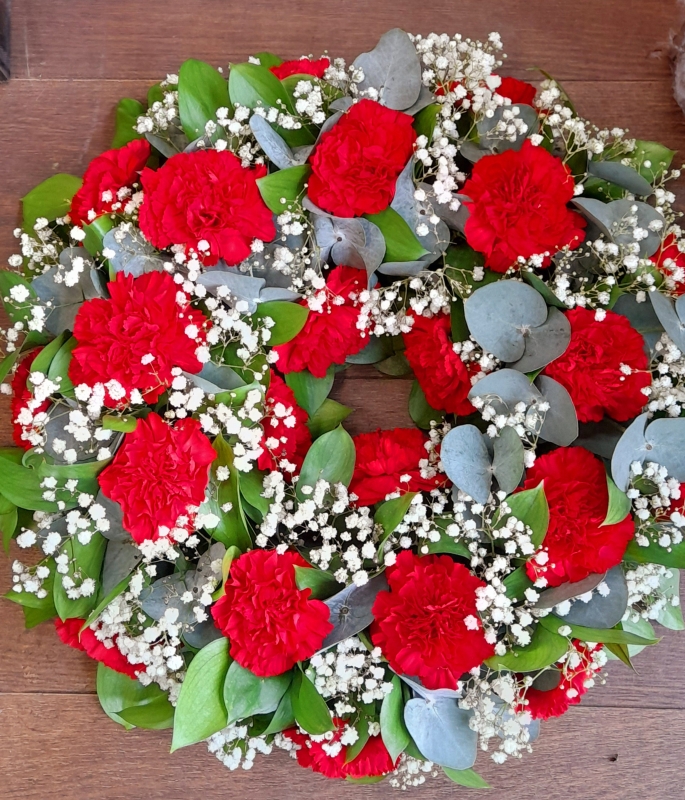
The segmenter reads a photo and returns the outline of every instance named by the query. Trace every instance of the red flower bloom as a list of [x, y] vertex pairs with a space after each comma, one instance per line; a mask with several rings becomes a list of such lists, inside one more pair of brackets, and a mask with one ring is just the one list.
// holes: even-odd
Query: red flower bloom
[[[198, 342], [204, 342], [204, 327], [208, 324], [204, 315], [187, 304], [179, 306], [177, 299], [180, 289], [169, 274], [164, 272], [151, 272], [136, 278], [121, 272], [108, 285], [111, 299], [96, 298], [85, 302], [78, 311], [74, 327], [74, 335], [78, 342], [70, 364], [69, 375], [74, 384], [104, 384], [113, 379], [119, 382], [129, 397], [132, 389], [139, 389], [147, 402], [154, 402], [172, 382], [171, 368], [178, 367], [189, 372], [199, 372], [202, 367], [195, 354]], [[123, 398], [114, 399], [107, 393], [106, 398], [107, 405], [116, 406]], [[194, 339], [185, 333], [189, 325], [197, 329]]]
[[211, 609], [216, 625], [230, 641], [230, 655], [242, 666], [263, 678], [281, 674], [319, 650], [324, 639], [334, 627], [329, 621], [330, 609], [320, 600], [310, 599], [311, 589], [298, 590], [294, 566], [309, 567], [298, 553], [291, 551], [279, 554], [274, 550], [252, 550], [242, 555], [231, 564], [230, 576], [225, 585], [225, 593]]
[[280, 80], [293, 75], [310, 75], [320, 79], [323, 78], [324, 72], [330, 65], [330, 61], [327, 57], [323, 57], [316, 60], [307, 58], [303, 58], [296, 60], [284, 61], [279, 65], [270, 67], [270, 71]]
[[[192, 153], [183, 153], [173, 156], [158, 171], [147, 168], [140, 174], [145, 196], [139, 214], [140, 227], [146, 238], [157, 247], [163, 249], [175, 244], [196, 250], [206, 265], [215, 265], [221, 257], [229, 266], [238, 264], [250, 256], [253, 239], [272, 241], [276, 234], [273, 216], [261, 197], [256, 180], [266, 175], [267, 169], [262, 164], [250, 169], [242, 166], [239, 158], [229, 151], [199, 150]], [[209, 250], [200, 248], [203, 242], [209, 245]]]
[[536, 488], [543, 480], [549, 511], [549, 525], [542, 550], [549, 557], [541, 563], [539, 554], [527, 561], [526, 570], [531, 581], [544, 576], [548, 586], [557, 586], [568, 581], [577, 582], [592, 574], [603, 573], [620, 563], [629, 542], [634, 536], [634, 522], [630, 514], [616, 524], [602, 526], [608, 511], [608, 492], [605, 469], [601, 460], [582, 447], [562, 447], [538, 458], [532, 468], [527, 471], [524, 489]]
[[[642, 336], [634, 330], [626, 318], [609, 310], [603, 322], [596, 320], [594, 310], [576, 308], [565, 312], [571, 326], [571, 340], [565, 353], [546, 367], [543, 372], [562, 384], [571, 395], [580, 422], [600, 421], [605, 414], [618, 421], [625, 421], [638, 415], [648, 400], [641, 390], [651, 384], [651, 376], [648, 370], [649, 361]], [[630, 374], [624, 374], [621, 367], [630, 367]]]
[[[29, 433], [31, 426], [25, 427], [18, 419], [22, 411], [28, 407], [29, 403], [34, 397], [28, 385], [31, 369], [31, 365], [43, 348], [41, 347], [33, 350], [20, 361], [17, 367], [11, 383], [12, 394], [11, 411], [12, 437], [16, 445], [26, 450], [31, 449], [32, 445], [24, 435]], [[33, 418], [39, 413], [46, 411], [50, 405], [50, 400], [45, 400], [36, 407], [29, 410]]]
[[176, 527], [178, 518], [192, 513], [189, 508], [199, 506], [204, 500], [209, 477], [209, 465], [217, 456], [208, 439], [202, 432], [199, 422], [190, 418], [179, 420], [173, 427], [164, 422], [156, 413], [151, 413], [144, 419], [139, 419], [135, 431], [125, 435], [124, 442], [117, 452], [112, 463], [101, 472], [98, 478], [100, 487], [106, 496], [120, 505], [123, 512], [123, 525], [137, 543], [159, 538], [161, 526], [170, 529]]
[[355, 268], [340, 266], [330, 271], [324, 291], [326, 296], [322, 311], [310, 311], [304, 327], [291, 341], [273, 348], [279, 355], [277, 366], [281, 372], [286, 373], [307, 369], [317, 378], [325, 377], [327, 369], [333, 364], [343, 364], [347, 356], [358, 353], [369, 341], [356, 326], [359, 314], [356, 305], [356, 295], [365, 288], [366, 274]]
[[109, 150], [92, 160], [85, 171], [82, 186], [73, 197], [69, 214], [74, 225], [81, 225], [92, 222], [96, 217], [112, 211], [114, 205], [121, 202], [118, 196], [119, 189], [131, 187], [143, 169], [151, 151], [150, 144], [144, 139], [135, 139], [121, 148]]
[[477, 251], [486, 255], [486, 266], [497, 272], [505, 272], [517, 263], [519, 257], [527, 258], [535, 254], [550, 253], [543, 263], [548, 264], [551, 256], [567, 244], [574, 247], [583, 241], [585, 222], [581, 216], [567, 208], [567, 203], [574, 197], [574, 181], [569, 169], [558, 159], [541, 147], [536, 147], [526, 140], [519, 151], [509, 150], [502, 153], [483, 157], [474, 165], [470, 177], [464, 185], [462, 192], [469, 197], [468, 207], [470, 214], [465, 226], [467, 243]]
[[377, 213], [387, 208], [394, 197], [396, 180], [412, 153], [416, 137], [411, 116], [387, 108], [372, 100], [363, 99], [351, 107], [331, 130], [323, 134], [311, 158], [312, 173], [309, 179], [308, 193], [312, 201], [325, 211], [341, 217], [351, 217]]
[[79, 632], [85, 623], [85, 619], [71, 618], [63, 621], [57, 617], [55, 621], [55, 628], [62, 642], [76, 649], [84, 652], [91, 658], [104, 664], [106, 667], [135, 679], [138, 673], [145, 671], [145, 665], [141, 663], [131, 663], [119, 650], [116, 646], [116, 635], [111, 641], [114, 646], [108, 647], [104, 642], [99, 640], [91, 627], [86, 627], [79, 635]]
[[[560, 683], [554, 688], [547, 691], [530, 688], [526, 690], [524, 702], [519, 703], [516, 710], [520, 713], [528, 711], [533, 719], [546, 719], [562, 716], [571, 705], [579, 704], [582, 696], [587, 692], [593, 681], [595, 674], [600, 671], [600, 666], [593, 661], [592, 654], [602, 649], [602, 645], [598, 644], [591, 648], [575, 639], [574, 641], [575, 655], [566, 660], [563, 666]], [[568, 665], [571, 660], [574, 666]]]
[[[416, 428], [397, 428], [390, 430], [379, 430], [354, 436], [356, 459], [354, 473], [348, 490], [359, 496], [358, 504], [368, 506], [385, 499], [386, 495], [397, 491], [408, 492], [429, 491], [445, 483], [445, 477], [440, 475], [430, 478], [422, 477], [419, 463], [429, 457], [425, 447], [428, 437]], [[410, 476], [410, 481], [401, 481], [403, 476]]]
[[318, 741], [294, 728], [284, 730], [283, 735], [295, 743], [298, 747], [296, 754], [299, 765], [332, 779], [376, 777], [390, 773], [396, 766], [385, 746], [380, 735], [370, 737], [359, 754], [353, 761], [346, 763], [347, 749], [344, 745], [335, 756], [330, 756], [322, 746], [329, 747], [339, 741], [346, 723], [343, 719], [333, 718], [336, 729], [331, 739]]
[[521, 104], [533, 106], [534, 100], [537, 92], [536, 87], [526, 82], [510, 77], [503, 77], [500, 86], [494, 91], [501, 96], [510, 99], [513, 104]]
[[460, 415], [467, 415], [474, 410], [467, 397], [472, 386], [471, 377], [480, 371], [480, 366], [475, 362], [465, 363], [453, 348], [450, 319], [448, 314], [439, 314], [431, 318], [415, 316], [411, 332], [403, 335], [405, 346], [405, 355], [411, 366], [428, 402], [433, 408]]
[[669, 234], [664, 240], [660, 248], [652, 258], [658, 269], [664, 276], [668, 280], [666, 284], [672, 293], [679, 296], [685, 292], [685, 253], [681, 252], [677, 245], [677, 239], [673, 234]]
[[265, 416], [262, 421], [264, 436], [262, 443], [264, 449], [257, 462], [260, 470], [278, 470], [280, 462], [284, 460], [295, 465], [294, 471], [299, 472], [307, 452], [311, 444], [311, 435], [307, 426], [308, 415], [296, 402], [294, 394], [284, 381], [272, 371], [269, 386], [265, 398]]
[[418, 677], [427, 689], [455, 688], [461, 676], [494, 654], [494, 646], [486, 641], [476, 606], [476, 590], [486, 585], [447, 555], [431, 555], [420, 557], [405, 549], [397, 557], [396, 564], [385, 571], [391, 591], [378, 592], [372, 611], [375, 619], [371, 627], [371, 637], [374, 645], [379, 646], [394, 672]]

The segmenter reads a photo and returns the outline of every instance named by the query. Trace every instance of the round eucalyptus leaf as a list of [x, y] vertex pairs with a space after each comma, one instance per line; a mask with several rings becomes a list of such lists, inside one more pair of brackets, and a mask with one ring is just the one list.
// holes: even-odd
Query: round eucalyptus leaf
[[257, 141], [264, 152], [271, 161], [280, 169], [285, 169], [302, 162], [298, 162], [292, 150], [282, 137], [278, 134], [264, 117], [258, 114], [253, 114], [250, 119], [250, 127]]
[[220, 265], [201, 274], [196, 281], [206, 287], [215, 296], [220, 286], [224, 286], [229, 290], [231, 299], [235, 297], [235, 301], [245, 301], [247, 305], [247, 313], [254, 313], [262, 289], [266, 283], [265, 278], [256, 278], [241, 272], [235, 268]]
[[101, 532], [104, 537], [111, 541], [131, 541], [132, 538], [130, 533], [123, 528], [123, 513], [120, 505], [116, 502], [111, 500], [100, 491], [97, 496], [95, 502], [100, 505], [105, 509], [106, 514], [105, 518], [109, 521], [110, 525], [109, 529]]
[[[657, 251], [661, 242], [661, 227], [657, 230], [652, 230], [653, 223], [659, 223], [663, 229], [664, 217], [651, 206], [641, 201], [621, 199], [607, 203], [591, 198], [580, 198], [572, 201], [585, 217], [593, 222], [607, 238], [617, 244], [625, 246], [637, 243], [639, 247], [639, 255], [644, 258], [651, 256]], [[626, 220], [634, 216], [637, 220], [637, 226], [648, 232], [647, 236], [637, 242], [633, 235], [633, 228], [626, 225]]]
[[[659, 321], [668, 335], [674, 343], [681, 351], [685, 351], [685, 324], [678, 312], [678, 308], [672, 299], [657, 291], [649, 293], [652, 307]], [[685, 311], [680, 304], [680, 312]]]
[[343, 112], [349, 110], [354, 103], [354, 99], [348, 96], [344, 96], [337, 99], [330, 103], [329, 108], [335, 111]]
[[513, 412], [515, 406], [519, 403], [523, 403], [527, 406], [542, 401], [542, 396], [536, 386], [532, 384], [526, 375], [516, 370], [510, 369], [501, 369], [487, 375], [476, 383], [470, 391], [468, 397], [471, 401], [476, 397], [481, 397], [491, 402], [499, 413], [506, 413]]
[[568, 446], [578, 438], [578, 420], [573, 402], [567, 390], [559, 383], [546, 375], [541, 375], [536, 379], [535, 384], [540, 391], [543, 398], [549, 403], [550, 407], [545, 416], [540, 435], [545, 441], [561, 446]]
[[468, 202], [471, 200], [466, 195], [456, 194], [452, 195], [452, 201], [458, 201], [459, 206], [455, 211], [450, 207], [450, 203], [439, 203], [432, 186], [426, 183], [422, 183], [418, 186], [426, 193], [427, 200], [430, 204], [432, 210], [440, 219], [444, 221], [449, 228], [464, 233], [465, 225], [469, 215]]
[[[611, 310], [627, 318], [633, 328], [642, 335], [650, 351], [654, 350], [655, 343], [659, 340], [664, 329], [654, 309], [653, 303], [649, 301], [638, 303], [635, 295], [629, 294], [623, 294], [618, 299]], [[659, 294], [656, 292], [649, 295]]]
[[[460, 489], [469, 495], [477, 502], [483, 504], [487, 502], [490, 492], [493, 470], [484, 437], [474, 425], [460, 425], [450, 430], [443, 440], [441, 448], [441, 459], [444, 471], [452, 482]], [[508, 471], [504, 465], [505, 476]]]
[[519, 436], [512, 427], [507, 426], [501, 430], [499, 436], [493, 439], [493, 456], [492, 471], [498, 483], [500, 489], [508, 494], [512, 493], [520, 483], [524, 470], [524, 448]]
[[435, 97], [429, 88], [422, 84], [418, 98], [414, 104], [403, 111], [411, 116], [415, 116], [420, 111], [435, 102]]
[[582, 580], [574, 582], [565, 582], [558, 586], [543, 590], [533, 607], [541, 609], [551, 609], [560, 603], [574, 598], [593, 590], [604, 580], [606, 573], [592, 574]]
[[372, 51], [360, 54], [354, 61], [354, 65], [363, 71], [364, 79], [358, 86], [362, 91], [372, 88], [379, 92], [381, 102], [389, 108], [401, 111], [411, 107], [419, 100], [422, 85], [421, 76], [421, 66], [416, 49], [406, 32], [398, 28], [394, 28], [383, 35], [376, 46]]
[[223, 637], [222, 632], [216, 628], [213, 618], [210, 613], [209, 618], [203, 622], [196, 624], [183, 634], [183, 639], [189, 646], [199, 650], [216, 640]]
[[596, 161], [590, 160], [588, 164], [588, 172], [592, 175], [626, 189], [632, 194], [640, 196], [648, 196], [652, 194], [654, 190], [651, 184], [633, 168], [620, 162], [606, 161]]
[[653, 420], [648, 426], [645, 435], [645, 461], [654, 461], [667, 469], [668, 475], [681, 482], [685, 481], [685, 418], [661, 418]]
[[183, 624], [193, 624], [196, 620], [193, 610], [194, 603], [185, 603], [181, 598], [187, 590], [183, 576], [178, 573], [161, 578], [142, 590], [140, 598], [143, 611], [154, 620], [158, 620], [163, 617], [167, 609], [174, 608], [179, 611], [178, 621]]
[[460, 154], [466, 159], [472, 163], [475, 163], [485, 156], [490, 154], [489, 152], [478, 147], [474, 142], [468, 140], [462, 142], [459, 147]]
[[571, 327], [566, 316], [556, 308], [550, 307], [547, 319], [541, 326], [531, 328], [525, 332], [525, 348], [523, 356], [517, 361], [507, 366], [525, 373], [539, 370], [562, 355], [566, 350], [571, 338]]
[[56, 463], [66, 463], [64, 456], [65, 450], [73, 450], [76, 454], [76, 463], [94, 460], [102, 443], [91, 438], [84, 442], [79, 441], [66, 429], [70, 423], [69, 414], [73, 411], [70, 407], [60, 404], [53, 404], [47, 411], [48, 418], [44, 426], [45, 438], [44, 446], [46, 453], [52, 457]]
[[[483, 117], [477, 124], [479, 136], [479, 144], [481, 148], [486, 148], [493, 153], [499, 153], [509, 150], [519, 150], [527, 138], [538, 131], [538, 115], [533, 107], [523, 104], [511, 104], [513, 105], [502, 106], [496, 109], [491, 117]], [[498, 129], [498, 125], [503, 122], [505, 113], [514, 110], [518, 110], [517, 119], [522, 120], [525, 125], [525, 130], [517, 131], [513, 142]]]
[[106, 596], [125, 578], [130, 575], [142, 560], [143, 554], [130, 537], [128, 540], [118, 541], [108, 541], [104, 559], [102, 574], [102, 597]]
[[548, 317], [547, 305], [539, 293], [529, 285], [516, 280], [501, 280], [477, 289], [465, 302], [465, 316], [469, 330], [476, 341], [485, 349], [503, 361], [514, 362], [522, 358], [525, 352], [526, 334], [531, 328], [543, 325]]
[[325, 601], [330, 610], [330, 622], [334, 625], [333, 629], [323, 641], [321, 649], [324, 650], [341, 641], [360, 632], [370, 625], [373, 620], [372, 608], [377, 595], [381, 591], [387, 591], [388, 585], [385, 575], [381, 573], [362, 586], [350, 585]]
[[477, 734], [469, 727], [472, 711], [459, 708], [458, 702], [450, 698], [427, 700], [423, 698], [415, 698], [408, 701], [404, 710], [404, 719], [407, 728], [422, 755], [427, 759], [442, 766], [457, 770], [470, 769], [475, 762], [477, 751]]
[[430, 690], [425, 687], [418, 678], [412, 678], [405, 675], [399, 674], [400, 679], [411, 687], [415, 694], [427, 700], [442, 698], [456, 699], [462, 696], [462, 692], [456, 689], [450, 689], [446, 688]]
[[648, 413], [643, 413], [637, 417], [623, 433], [614, 450], [611, 462], [611, 475], [618, 488], [622, 491], [627, 491], [630, 479], [630, 466], [632, 462], [637, 461], [641, 464], [645, 461], [646, 453], [644, 449], [645, 441], [645, 428], [648, 418]]
[[414, 276], [425, 270], [427, 266], [424, 261], [419, 260], [415, 261], [391, 262], [385, 262], [380, 265], [377, 271], [383, 274], [392, 276], [405, 277]]
[[562, 674], [560, 670], [553, 668], [542, 671], [533, 681], [532, 688], [539, 691], [550, 691], [558, 687], [561, 681]]
[[200, 589], [212, 579], [217, 580], [221, 578], [222, 572], [222, 561], [226, 551], [226, 546], [222, 543], [216, 542], [201, 556], [194, 570], [189, 570], [185, 575], [185, 584], [188, 590], [192, 591], [196, 588]]
[[603, 582], [609, 587], [609, 594], [605, 596], [595, 590], [592, 595], [590, 601], [586, 603], [581, 599], [576, 599], [572, 602], [570, 610], [566, 615], [560, 616], [564, 621], [574, 625], [580, 625], [585, 627], [606, 629], [614, 627], [623, 618], [628, 602], [628, 590], [624, 573], [622, 567], [619, 565], [608, 571]]

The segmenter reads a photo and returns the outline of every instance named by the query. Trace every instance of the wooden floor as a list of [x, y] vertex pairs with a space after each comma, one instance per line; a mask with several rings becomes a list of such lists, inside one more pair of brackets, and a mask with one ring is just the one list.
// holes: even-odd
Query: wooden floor
[[[18, 198], [50, 174], [60, 171], [81, 174], [90, 159], [110, 144], [115, 101], [124, 96], [143, 97], [147, 88], [192, 55], [220, 65], [245, 59], [249, 53], [269, 49], [286, 58], [328, 50], [348, 58], [371, 47], [382, 32], [396, 25], [413, 32], [456, 31], [476, 38], [498, 29], [510, 56], [504, 70], [517, 77], [532, 79], [531, 66], [540, 66], [560, 79], [582, 113], [600, 125], [628, 127], [636, 137], [657, 139], [685, 153], [685, 119], [672, 98], [666, 52], [670, 33], [681, 27], [680, 8], [675, 0], [295, 0], [115, 0], [13, 0], [12, 81], [0, 86], [0, 262], [14, 252], [12, 230], [18, 222]], [[359, 788], [327, 781], [298, 768], [282, 753], [258, 761], [253, 772], [228, 773], [201, 745], [169, 756], [169, 732], [124, 732], [101, 713], [94, 691], [94, 663], [60, 644], [49, 624], [25, 633], [19, 608], [5, 601], [0, 607], [0, 799], [5, 800], [181, 800], [211, 800], [316, 798], [387, 798], [394, 791], [384, 785]], [[609, 668], [607, 685], [594, 690], [584, 703], [561, 719], [546, 724], [533, 756], [497, 768], [484, 753], [476, 766], [496, 788], [487, 795], [494, 800], [675, 800], [685, 797], [685, 637], [666, 632], [661, 644], [638, 659], [639, 675], [618, 664]], [[409, 424], [405, 410], [408, 385], [357, 368], [341, 378], [335, 397], [359, 409], [350, 419], [352, 432]], [[423, 798], [461, 797], [465, 792], [440, 777], [420, 790]], [[0, 591], [8, 590], [10, 560], [0, 557]], [[7, 406], [1, 408], [0, 445], [9, 443]]]

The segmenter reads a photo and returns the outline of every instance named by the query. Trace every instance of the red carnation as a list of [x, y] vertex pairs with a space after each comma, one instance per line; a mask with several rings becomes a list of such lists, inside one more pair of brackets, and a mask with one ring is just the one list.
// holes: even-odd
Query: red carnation
[[311, 589], [300, 590], [296, 583], [295, 566], [308, 567], [307, 562], [296, 552], [290, 551], [280, 554], [274, 550], [250, 550], [231, 563], [230, 576], [225, 585], [225, 593], [211, 609], [216, 625], [230, 641], [230, 654], [240, 665], [261, 677], [279, 675], [291, 668], [299, 661], [309, 658], [320, 649], [323, 641], [334, 627], [329, 621], [330, 609], [320, 600], [310, 599]]
[[411, 116], [385, 107], [370, 99], [363, 99], [351, 107], [331, 130], [323, 134], [311, 158], [312, 173], [309, 179], [308, 192], [312, 201], [325, 211], [341, 217], [350, 217], [377, 213], [387, 208], [394, 197], [396, 180], [412, 153], [416, 137]]
[[[68, 374], [75, 385], [85, 383], [90, 386], [115, 380], [120, 383], [128, 397], [133, 389], [140, 389], [146, 402], [154, 402], [172, 382], [172, 368], [177, 367], [196, 374], [202, 367], [195, 354], [198, 344], [204, 342], [204, 328], [208, 323], [202, 312], [195, 310], [186, 302], [179, 304], [178, 299], [184, 295], [170, 275], [164, 272], [151, 272], [135, 278], [121, 272], [108, 285], [110, 299], [96, 298], [85, 302], [78, 311], [74, 327], [74, 335], [78, 343], [74, 350]], [[105, 399], [108, 405], [115, 406], [125, 398], [113, 398], [108, 394]]]
[[198, 252], [205, 265], [215, 265], [221, 257], [229, 266], [238, 264], [250, 256], [252, 242], [256, 239], [272, 241], [276, 234], [273, 215], [262, 199], [256, 181], [268, 173], [264, 164], [251, 168], [243, 167], [239, 158], [230, 152], [209, 149], [175, 155], [158, 170], [146, 169], [140, 174], [145, 194], [139, 215], [140, 228], [150, 242], [161, 249], [176, 245], [183, 245]]
[[330, 61], [327, 57], [323, 57], [316, 60], [307, 58], [303, 58], [296, 60], [285, 61], [278, 65], [270, 67], [270, 71], [280, 80], [282, 80], [293, 75], [309, 75], [321, 79], [330, 65]]
[[685, 254], [679, 249], [676, 238], [673, 234], [669, 234], [664, 240], [659, 250], [652, 258], [658, 269], [662, 273], [666, 279], [666, 285], [671, 293], [678, 296], [685, 293]]
[[[28, 382], [31, 371], [30, 366], [43, 348], [41, 347], [33, 350], [21, 360], [17, 367], [11, 383], [12, 394], [11, 409], [12, 437], [16, 445], [26, 450], [31, 449], [32, 445], [26, 437], [32, 429], [21, 424], [18, 420], [20, 413], [27, 408], [33, 399], [33, 395], [28, 386]], [[29, 409], [33, 418], [38, 414], [47, 410], [50, 405], [50, 401], [46, 399], [34, 408]]]
[[63, 621], [57, 617], [55, 621], [55, 628], [62, 642], [76, 649], [84, 652], [91, 658], [104, 664], [106, 667], [135, 679], [139, 672], [145, 672], [145, 665], [141, 663], [131, 663], [119, 650], [116, 645], [117, 635], [112, 638], [112, 646], [108, 646], [97, 638], [95, 633], [91, 627], [87, 627], [80, 632], [86, 621], [78, 618], [71, 618]]
[[[356, 453], [355, 469], [349, 490], [357, 495], [359, 505], [368, 506], [385, 499], [386, 495], [399, 491], [406, 492], [429, 491], [445, 483], [445, 476], [421, 477], [420, 461], [427, 461], [428, 455], [425, 445], [429, 438], [419, 430], [414, 428], [396, 428], [391, 430], [377, 430], [376, 432], [360, 434], [354, 437]], [[409, 476], [409, 480], [401, 479]]]
[[342, 745], [336, 755], [331, 755], [324, 749], [324, 745], [329, 748], [339, 742], [346, 724], [344, 720], [337, 718], [332, 718], [336, 729], [331, 739], [313, 738], [295, 728], [284, 730], [283, 735], [295, 743], [298, 747], [296, 754], [299, 765], [332, 779], [359, 778], [382, 776], [392, 771], [396, 766], [386, 748], [380, 735], [370, 737], [356, 758], [347, 764], [347, 748]]
[[618, 421], [625, 421], [638, 415], [648, 400], [641, 390], [651, 385], [651, 375], [648, 369], [649, 360], [644, 348], [644, 340], [624, 316], [608, 311], [602, 321], [597, 320], [593, 310], [576, 308], [565, 313], [571, 325], [571, 341], [565, 353], [546, 367], [544, 373], [562, 384], [571, 395], [580, 422], [600, 421], [605, 414]]
[[580, 446], [557, 449], [538, 458], [532, 468], [527, 471], [524, 489], [536, 488], [544, 481], [544, 489], [549, 509], [549, 525], [541, 551], [526, 564], [526, 572], [532, 581], [545, 577], [548, 586], [557, 586], [567, 581], [577, 582], [592, 574], [601, 574], [620, 563], [629, 542], [634, 536], [634, 523], [630, 513], [619, 523], [603, 526], [607, 513], [609, 500], [605, 468], [601, 460]]
[[180, 419], [172, 428], [155, 413], [151, 413], [144, 419], [138, 420], [135, 430], [127, 434], [112, 463], [101, 472], [98, 478], [100, 487], [106, 496], [120, 505], [123, 513], [123, 526], [138, 544], [149, 539], [156, 540], [160, 534], [160, 527], [171, 529], [177, 526], [178, 518], [187, 516], [204, 501], [209, 477], [209, 465], [217, 456], [209, 440], [202, 432], [199, 422], [190, 418]]
[[449, 688], [454, 690], [461, 676], [494, 654], [494, 647], [486, 641], [476, 606], [476, 590], [486, 585], [448, 555], [431, 555], [420, 557], [405, 549], [397, 557], [396, 564], [385, 571], [391, 591], [379, 591], [372, 610], [375, 619], [371, 627], [371, 637], [374, 645], [379, 646], [392, 669], [399, 674], [417, 676], [427, 689]]
[[571, 705], [579, 704], [582, 696], [587, 692], [594, 680], [594, 675], [600, 670], [600, 666], [592, 658], [593, 653], [601, 650], [604, 645], [598, 644], [591, 647], [574, 639], [573, 644], [574, 649], [561, 667], [561, 679], [558, 686], [546, 691], [530, 688], [526, 690], [524, 701], [518, 704], [516, 709], [519, 714], [526, 711], [535, 719], [547, 719], [561, 716], [568, 710]]
[[[273, 348], [279, 355], [277, 366], [282, 373], [306, 370], [319, 379], [325, 377], [327, 369], [333, 364], [343, 364], [347, 356], [358, 353], [369, 341], [357, 327], [359, 313], [356, 307], [356, 297], [365, 287], [367, 274], [355, 268], [340, 266], [330, 272], [324, 290], [325, 299], [321, 311], [310, 310], [305, 326], [294, 338], [285, 344]], [[307, 301], [300, 301], [304, 306]]]
[[472, 386], [472, 377], [481, 370], [477, 362], [465, 363], [454, 349], [451, 337], [451, 325], [449, 315], [439, 314], [431, 318], [415, 315], [411, 332], [403, 334], [405, 346], [405, 355], [410, 364], [430, 406], [436, 409], [459, 415], [468, 415], [474, 410], [467, 398]]
[[535, 146], [527, 139], [520, 150], [508, 150], [502, 153], [483, 157], [473, 167], [470, 177], [461, 190], [468, 198], [469, 217], [465, 226], [465, 235], [469, 245], [486, 256], [486, 266], [497, 272], [505, 272], [517, 263], [519, 257], [527, 258], [536, 254], [548, 253], [544, 263], [549, 264], [552, 255], [567, 245], [574, 247], [583, 241], [585, 222], [581, 216], [567, 208], [567, 203], [574, 197], [574, 180], [567, 166], [543, 148]]
[[510, 77], [502, 78], [500, 86], [494, 91], [501, 96], [510, 99], [513, 104], [520, 104], [533, 106], [535, 97], [537, 92], [536, 87], [526, 82]]
[[284, 381], [272, 371], [269, 386], [265, 398], [265, 415], [261, 423], [264, 430], [264, 438], [262, 442], [263, 451], [258, 460], [258, 468], [264, 470], [278, 470], [283, 460], [295, 465], [292, 471], [299, 472], [307, 452], [311, 444], [311, 435], [307, 425], [308, 415], [296, 402], [294, 394]]
[[139, 174], [143, 169], [151, 151], [150, 144], [145, 139], [135, 139], [121, 148], [109, 150], [92, 160], [85, 171], [82, 186], [73, 197], [69, 214], [73, 224], [80, 225], [92, 222], [96, 217], [120, 208], [122, 203], [117, 193], [123, 188], [130, 188], [138, 179]]

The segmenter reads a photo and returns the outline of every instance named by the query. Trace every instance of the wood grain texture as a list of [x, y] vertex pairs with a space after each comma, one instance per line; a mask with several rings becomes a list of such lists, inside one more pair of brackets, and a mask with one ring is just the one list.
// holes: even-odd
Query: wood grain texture
[[[658, 139], [673, 149], [685, 150], [685, 119], [672, 98], [666, 50], [671, 32], [680, 28], [682, 10], [677, 0], [512, 0], [428, 0], [419, 4], [414, 0], [353, 0], [324, 4], [317, 0], [195, 0], [121, 0], [107, 5], [86, 0], [25, 0], [13, 3], [12, 81], [0, 86], [0, 264], [16, 249], [11, 232], [19, 217], [19, 197], [54, 172], [82, 173], [91, 158], [110, 145], [116, 101], [125, 95], [144, 99], [147, 88], [192, 55], [222, 66], [267, 48], [287, 58], [325, 50], [349, 59], [371, 46], [383, 31], [395, 25], [423, 33], [459, 29], [465, 36], [482, 37], [499, 29], [509, 56], [502, 72], [531, 80], [530, 66], [542, 66], [563, 81], [581, 113], [599, 125], [628, 127], [634, 136]], [[127, 734], [102, 714], [94, 694], [95, 663], [59, 643], [50, 625], [24, 632], [21, 608], [5, 601], [0, 607], [0, 767], [2, 800], [44, 800], [62, 795], [70, 800], [176, 800], [182, 798], [296, 798], [305, 793], [321, 798], [383, 798], [393, 796], [390, 787], [355, 787], [329, 782], [299, 769], [280, 753], [259, 761], [253, 773], [229, 773], [200, 746], [168, 755], [169, 734], [135, 731]], [[547, 723], [533, 755], [499, 769], [482, 753], [477, 766], [496, 788], [487, 795], [495, 800], [534, 798], [596, 800], [671, 800], [683, 797], [682, 763], [685, 755], [685, 685], [682, 680], [685, 636], [665, 631], [662, 643], [637, 657], [637, 674], [616, 663], [609, 665], [607, 684], [596, 688], [564, 718]], [[347, 422], [351, 433], [410, 424], [406, 404], [411, 382], [385, 378], [371, 368], [353, 367], [338, 377], [333, 397], [357, 409]], [[463, 791], [439, 777], [422, 790], [422, 797], [462, 797]], [[10, 586], [10, 562], [21, 553], [14, 545], [10, 558], [0, 557], [0, 592]], [[0, 444], [10, 443], [8, 402], [0, 400]]]

